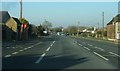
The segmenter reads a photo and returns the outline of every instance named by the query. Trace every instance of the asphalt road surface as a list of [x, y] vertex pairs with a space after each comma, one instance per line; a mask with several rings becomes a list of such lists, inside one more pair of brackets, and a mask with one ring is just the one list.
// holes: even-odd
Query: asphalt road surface
[[94, 40], [90, 39], [82, 38], [76, 38], [68, 36], [62, 35], [53, 35], [49, 36], [43, 37], [24, 43], [26, 42], [21, 42], [21, 43], [10, 46], [2, 47], [3, 48], [2, 61], [2, 66], [3, 70], [6, 69], [61, 69], [59, 70], [68, 69], [118, 69], [119, 65], [119, 60], [120, 56], [118, 52], [118, 44], [115, 44], [110, 42]]

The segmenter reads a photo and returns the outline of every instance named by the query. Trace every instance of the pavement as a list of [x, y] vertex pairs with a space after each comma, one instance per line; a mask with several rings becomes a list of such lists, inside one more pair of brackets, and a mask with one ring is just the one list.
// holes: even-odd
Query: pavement
[[[70, 69], [73, 71], [75, 71], [72, 69], [82, 69], [77, 71], [81, 71], [84, 69], [105, 69], [102, 71], [108, 71], [106, 69], [113, 70], [117, 71], [119, 70], [115, 70], [119, 68], [119, 60], [120, 56], [118, 50], [118, 45], [112, 43], [99, 41], [97, 40], [91, 40], [82, 38], [78, 38], [62, 35], [52, 35], [48, 37], [43, 37], [33, 40], [30, 41], [26, 43], [17, 44], [12, 46], [13, 47], [6, 46], [8, 47], [3, 47], [2, 52], [2, 65], [3, 71], [6, 70], [10, 70], [27, 69], [35, 71], [36, 70], [43, 71], [49, 70], [53, 71], [53, 70], [57, 71], [61, 71], [65, 70]], [[87, 71], [89, 70], [85, 70]]]

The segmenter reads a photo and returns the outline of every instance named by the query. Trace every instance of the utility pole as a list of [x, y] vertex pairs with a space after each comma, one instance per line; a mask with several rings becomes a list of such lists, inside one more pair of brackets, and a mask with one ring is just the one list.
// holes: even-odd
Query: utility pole
[[120, 0], [118, 3], [118, 14], [120, 14]]
[[[22, 0], [20, 0], [20, 21], [22, 24]], [[21, 26], [20, 33], [20, 40], [22, 38], [23, 26], [22, 28], [23, 23]]]
[[99, 29], [99, 21], [98, 23], [98, 31]]
[[102, 12], [102, 25], [103, 29], [102, 33], [102, 37], [104, 40], [104, 12]]
[[80, 22], [78, 20], [78, 24], [77, 35], [78, 36], [80, 31], [79, 26], [80, 26]]
[[22, 15], [22, 0], [20, 0], [20, 21], [21, 23]]

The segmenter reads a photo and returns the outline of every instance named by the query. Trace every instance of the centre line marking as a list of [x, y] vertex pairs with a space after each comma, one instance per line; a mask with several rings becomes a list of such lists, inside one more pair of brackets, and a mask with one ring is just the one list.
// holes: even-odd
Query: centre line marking
[[89, 48], [85, 47], [84, 46], [85, 49], [90, 50]]
[[8, 58], [6, 57], [11, 57], [11, 55], [5, 55], [7, 56], [3, 56], [5, 57]]
[[49, 45], [52, 47], [53, 45], [54, 44]]
[[18, 52], [14, 52], [11, 54], [18, 54]]
[[88, 44], [89, 46], [93, 46], [94, 45]]
[[97, 48], [99, 47], [95, 47], [93, 48]]
[[27, 50], [29, 48], [24, 48], [24, 50]]
[[97, 48], [101, 50], [101, 51], [105, 51], [105, 50], [101, 48]]
[[30, 48], [32, 47], [27, 47]]
[[37, 64], [40, 63], [40, 62], [46, 54], [47, 53], [43, 53], [40, 57], [35, 63]]
[[84, 45], [80, 44], [78, 45], [82, 46]]
[[50, 50], [50, 46], [49, 49], [48, 47], [46, 51], [49, 51]]
[[24, 50], [18, 50], [22, 52]]
[[107, 61], [110, 60], [105, 57], [101, 55], [96, 52], [93, 52], [93, 53]]
[[56, 41], [53, 41], [53, 45], [55, 42]]

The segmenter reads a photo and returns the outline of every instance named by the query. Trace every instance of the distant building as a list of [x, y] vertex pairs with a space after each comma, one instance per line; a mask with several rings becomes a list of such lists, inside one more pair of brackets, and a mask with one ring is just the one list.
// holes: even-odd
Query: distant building
[[108, 40], [113, 40], [120, 39], [120, 14], [119, 14], [113, 18], [107, 25], [107, 34]]

